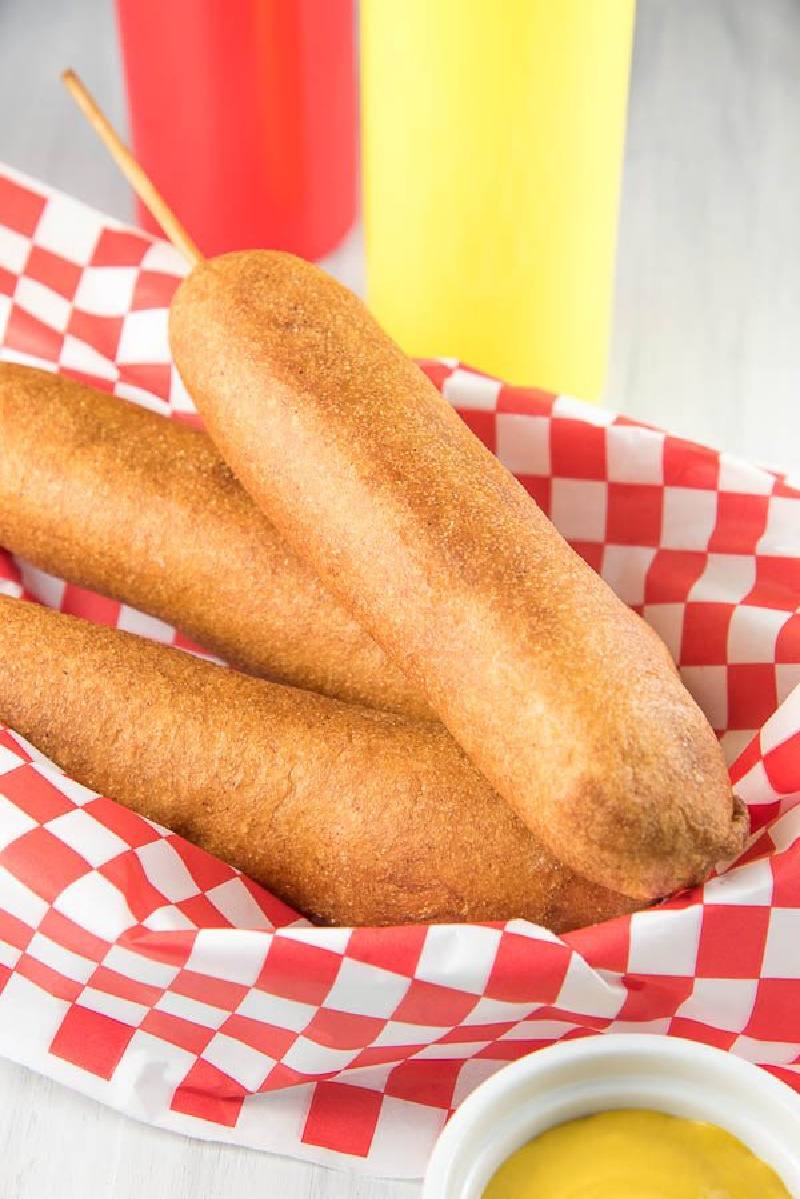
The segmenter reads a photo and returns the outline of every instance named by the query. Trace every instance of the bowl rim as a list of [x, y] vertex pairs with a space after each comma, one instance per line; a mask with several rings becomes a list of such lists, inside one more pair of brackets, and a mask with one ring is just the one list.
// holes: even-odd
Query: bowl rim
[[[436, 1140], [423, 1181], [422, 1199], [450, 1199], [450, 1171], [480, 1118], [489, 1117], [496, 1102], [517, 1085], [568, 1062], [598, 1063], [606, 1060], [620, 1063], [659, 1058], [663, 1061], [688, 1066], [707, 1076], [712, 1073], [722, 1082], [739, 1083], [747, 1088], [754, 1103], [760, 1099], [774, 1108], [784, 1108], [787, 1118], [798, 1125], [795, 1144], [783, 1144], [788, 1153], [797, 1155], [800, 1178], [800, 1095], [756, 1064], [722, 1049], [685, 1038], [663, 1034], [631, 1033], [593, 1034], [548, 1045], [507, 1064], [477, 1086], [458, 1107]], [[554, 1081], [549, 1088], [546, 1079], [540, 1096], [559, 1090], [560, 1083]], [[592, 1089], [587, 1075], [587, 1094]]]

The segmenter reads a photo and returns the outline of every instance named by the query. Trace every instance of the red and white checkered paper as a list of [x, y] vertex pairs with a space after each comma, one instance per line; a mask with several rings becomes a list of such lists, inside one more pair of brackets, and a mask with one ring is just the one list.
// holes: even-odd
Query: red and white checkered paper
[[[654, 1031], [702, 1040], [752, 1060], [800, 1091], [800, 688], [800, 493], [782, 476], [565, 397], [508, 387], [451, 363], [426, 362], [426, 371], [477, 434], [517, 476], [582, 555], [661, 633], [722, 740], [738, 791], [749, 804], [756, 835], [743, 857], [706, 886], [649, 911], [559, 938], [529, 923], [317, 930], [237, 872], [166, 831], [70, 781], [11, 731], [0, 731], [0, 1052], [142, 1120], [198, 1137], [219, 1139], [382, 1175], [418, 1176], [448, 1115], [473, 1087], [505, 1063], [547, 1043], [593, 1032]], [[180, 419], [197, 419], [168, 358], [167, 305], [184, 265], [172, 249], [6, 169], [0, 172], [0, 344], [5, 357], [47, 366]], [[0, 585], [6, 592], [178, 645], [173, 628], [46, 575], [0, 550]]]

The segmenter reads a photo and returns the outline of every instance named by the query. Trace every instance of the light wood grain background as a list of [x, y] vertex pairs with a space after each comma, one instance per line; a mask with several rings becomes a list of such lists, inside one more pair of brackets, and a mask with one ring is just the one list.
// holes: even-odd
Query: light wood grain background
[[[800, 471], [800, 2], [792, 0], [639, 0], [621, 217], [613, 345], [606, 402], [609, 406], [752, 459]], [[7, 1062], [0, 1062], [0, 1195], [5, 1199], [169, 1196], [173, 1199], [235, 1199], [257, 1193], [289, 1199], [410, 1199], [419, 1192], [413, 1185], [365, 1180], [265, 1155], [190, 1141], [146, 1128]], [[117, 126], [125, 123], [111, 0], [0, 0], [0, 158], [124, 219], [133, 217], [129, 191], [59, 87], [58, 74], [67, 63], [79, 68]], [[351, 286], [361, 287], [361, 234], [357, 228], [327, 265]]]

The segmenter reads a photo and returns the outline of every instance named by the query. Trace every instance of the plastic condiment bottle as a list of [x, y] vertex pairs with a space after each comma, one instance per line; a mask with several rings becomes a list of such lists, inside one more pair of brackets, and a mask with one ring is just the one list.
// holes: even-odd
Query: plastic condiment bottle
[[[254, 246], [282, 249], [313, 259], [328, 253], [348, 230], [356, 211], [357, 104], [352, 0], [116, 0], [133, 147], [140, 162], [205, 255]], [[141, 205], [138, 216], [146, 228], [158, 229]]]
[[603, 386], [608, 349], [616, 227], [635, 0], [362, 0], [362, 143], [368, 300], [379, 320], [410, 354], [453, 356], [507, 380], [595, 398]]

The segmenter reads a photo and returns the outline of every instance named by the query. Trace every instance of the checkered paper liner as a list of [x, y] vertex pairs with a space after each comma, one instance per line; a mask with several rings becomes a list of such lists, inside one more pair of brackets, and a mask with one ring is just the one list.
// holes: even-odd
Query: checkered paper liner
[[[750, 806], [755, 834], [745, 854], [714, 880], [655, 909], [562, 937], [526, 923], [319, 930], [231, 868], [157, 826], [73, 782], [10, 730], [0, 730], [0, 1052], [144, 1121], [202, 1138], [223, 1140], [382, 1175], [418, 1176], [449, 1113], [475, 1086], [505, 1063], [547, 1043], [595, 1032], [654, 1031], [706, 1041], [758, 1063], [800, 1091], [800, 687], [800, 493], [782, 476], [565, 397], [503, 385], [451, 362], [429, 361], [422, 366], [475, 432], [509, 467], [585, 559], [661, 633], [721, 738], [737, 789]], [[0, 341], [2, 356], [60, 371], [179, 419], [197, 419], [169, 359], [166, 308], [184, 266], [173, 249], [7, 169], [0, 169]], [[0, 587], [6, 592], [169, 643], [188, 645], [171, 627], [127, 607], [48, 576], [0, 549]]]

